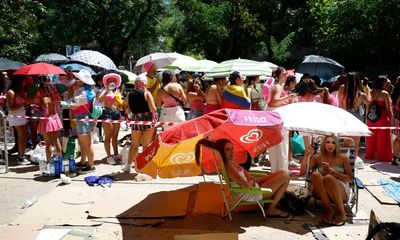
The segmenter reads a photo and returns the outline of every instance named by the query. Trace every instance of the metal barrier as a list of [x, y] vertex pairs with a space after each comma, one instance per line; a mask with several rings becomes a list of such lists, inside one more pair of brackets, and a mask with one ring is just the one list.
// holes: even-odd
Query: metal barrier
[[2, 154], [4, 159], [0, 159], [0, 162], [4, 162], [5, 164], [5, 173], [8, 173], [9, 169], [8, 153], [7, 144], [7, 137], [8, 137], [6, 133], [7, 127], [7, 117], [1, 110], [0, 113], [0, 128], [3, 128], [1, 129], [0, 130], [0, 141], [3, 140], [4, 144], [4, 150], [1, 151], [1, 156]]

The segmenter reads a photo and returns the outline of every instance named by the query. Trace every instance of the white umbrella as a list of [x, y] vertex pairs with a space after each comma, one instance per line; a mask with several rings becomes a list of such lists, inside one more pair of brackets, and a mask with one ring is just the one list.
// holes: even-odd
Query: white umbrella
[[367, 125], [345, 110], [331, 105], [315, 102], [300, 102], [286, 105], [273, 110], [279, 113], [283, 121], [283, 128], [289, 130], [313, 133], [315, 134], [328, 135], [334, 134], [337, 136], [367, 136], [371, 135]]
[[70, 56], [71, 61], [77, 61], [85, 64], [91, 66], [100, 67], [107, 70], [118, 70], [116, 66], [112, 60], [107, 56], [97, 51], [89, 50], [82, 50], [75, 53]]
[[35, 62], [43, 62], [53, 64], [58, 64], [67, 62], [69, 59], [65, 56], [61, 54], [55, 53], [48, 53], [46, 54], [42, 54], [37, 57], [34, 61]]
[[127, 70], [118, 70], [121, 72], [127, 75], [128, 76], [128, 80], [130, 80], [126, 83], [133, 84], [134, 84], [135, 81], [138, 76], [138, 75]]
[[197, 60], [197, 61], [193, 63], [191, 62], [183, 66], [182, 66], [181, 70], [183, 71], [198, 72], [206, 72], [208, 71], [217, 65], [219, 64], [215, 61], [204, 59], [201, 60]]
[[176, 58], [167, 68], [171, 69], [175, 69], [177, 68], [181, 69], [185, 66], [189, 64], [194, 64], [198, 61], [195, 58], [177, 53], [176, 52], [174, 53], [166, 53], [167, 55], [171, 57]]
[[168, 54], [161, 52], [155, 52], [157, 53], [152, 53], [145, 56], [141, 58], [137, 61], [133, 70], [135, 72], [143, 72], [147, 71], [144, 68], [144, 64], [150, 61], [151, 61], [155, 64], [156, 68], [157, 69], [162, 68], [169, 65], [173, 63], [177, 58], [176, 56], [169, 56]]

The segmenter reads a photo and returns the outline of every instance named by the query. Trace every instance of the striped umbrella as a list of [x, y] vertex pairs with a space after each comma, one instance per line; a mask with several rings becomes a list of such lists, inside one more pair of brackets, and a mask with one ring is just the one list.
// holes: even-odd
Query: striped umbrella
[[190, 62], [181, 67], [182, 72], [183, 71], [196, 72], [206, 72], [210, 70], [217, 65], [218, 65], [218, 63], [214, 61], [205, 59], [201, 59], [203, 60], [198, 60], [195, 62], [194, 63]]
[[70, 56], [71, 61], [75, 61], [83, 63], [87, 65], [92, 66], [99, 67], [108, 70], [118, 70], [116, 66], [112, 60], [107, 56], [97, 51], [89, 50], [82, 50], [75, 53]]
[[224, 77], [228, 77], [231, 73], [236, 71], [240, 72], [243, 76], [253, 76], [270, 75], [272, 70], [264, 68], [261, 63], [256, 61], [246, 59], [242, 59], [238, 58], [240, 59], [236, 59], [224, 61], [220, 63], [213, 68], [205, 74], [204, 78]]

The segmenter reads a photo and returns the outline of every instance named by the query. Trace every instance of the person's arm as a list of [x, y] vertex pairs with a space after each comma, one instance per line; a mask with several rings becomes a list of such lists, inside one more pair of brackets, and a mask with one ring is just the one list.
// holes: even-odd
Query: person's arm
[[124, 109], [126, 113], [132, 112], [131, 111], [129, 104], [129, 95], [131, 94], [127, 94], [126, 99], [124, 101]]
[[286, 103], [291, 98], [295, 98], [296, 96], [296, 94], [290, 94], [284, 97], [280, 97], [281, 94], [283, 90], [278, 84], [275, 84], [272, 89], [272, 97], [269, 103], [268, 102], [268, 106], [273, 107], [278, 107]]
[[309, 164], [308, 170], [309, 170], [313, 167], [314, 167], [317, 161], [318, 155], [312, 155], [314, 154], [314, 150], [312, 146], [310, 145], [308, 149], [309, 150], [304, 153], [306, 153], [303, 158], [303, 161], [301, 161], [300, 171], [300, 175], [303, 176], [305, 176], [307, 173], [307, 167], [308, 159], [311, 157]]
[[324, 170], [326, 173], [331, 175], [342, 181], [346, 182], [350, 182], [353, 180], [353, 176], [351, 168], [349, 161], [347, 157], [343, 155], [339, 155], [341, 156], [339, 157], [343, 159], [343, 163], [344, 173], [341, 173], [335, 170], [328, 165], [324, 165]]
[[234, 166], [230, 164], [227, 164], [226, 166], [229, 178], [243, 188], [250, 188], [255, 186], [255, 179], [250, 176], [251, 178], [249, 179], [246, 174], [246, 170], [240, 167]]
[[182, 87], [182, 86], [179, 85], [179, 90], [178, 88], [180, 96], [182, 100], [184, 103], [187, 102], [186, 94], [185, 93]]
[[106, 96], [110, 90], [109, 88], [104, 89], [106, 90], [101, 91], [99, 95], [98, 96], [98, 101], [101, 103], [105, 102], [106, 98]]
[[389, 93], [385, 91], [383, 91], [385, 103], [385, 105], [389, 119], [391, 120], [392, 118], [391, 100]]

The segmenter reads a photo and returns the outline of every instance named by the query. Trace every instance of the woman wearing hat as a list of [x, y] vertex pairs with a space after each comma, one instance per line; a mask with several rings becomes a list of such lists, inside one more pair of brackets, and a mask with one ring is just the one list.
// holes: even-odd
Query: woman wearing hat
[[[74, 83], [74, 87], [76, 90], [73, 99], [73, 103], [70, 107], [74, 116], [76, 120], [76, 130], [81, 151], [81, 161], [75, 166], [83, 172], [91, 171], [95, 171], [94, 162], [94, 156], [93, 145], [91, 137], [91, 133], [94, 128], [94, 121], [77, 121], [83, 119], [90, 119], [91, 115], [90, 111], [92, 103], [95, 99], [95, 94], [93, 90], [93, 87], [95, 83], [88, 71], [83, 69], [78, 72], [73, 72], [73, 74], [76, 78], [76, 82]], [[86, 163], [86, 158], [88, 159], [88, 163]]]
[[[128, 95], [126, 100], [127, 104], [126, 112], [130, 112], [130, 119], [133, 121], [157, 121], [156, 107], [151, 93], [146, 88], [147, 79], [145, 75], [140, 74], [135, 81], [135, 88]], [[130, 172], [133, 160], [135, 159], [140, 145], [144, 148], [152, 142], [155, 131], [155, 126], [151, 125], [132, 124], [131, 145], [129, 152], [128, 160], [127, 164], [123, 167], [122, 171]]]
[[[118, 89], [121, 84], [121, 76], [115, 73], [112, 73], [104, 75], [103, 80], [103, 85], [105, 88], [99, 95], [99, 102], [104, 104], [103, 114], [101, 115], [100, 119], [107, 120], [121, 120], [121, 116], [120, 109], [123, 105], [123, 103], [120, 91]], [[115, 159], [121, 160], [121, 157], [118, 153], [118, 135], [120, 127], [120, 123], [116, 122], [112, 123], [104, 122], [103, 125], [105, 137], [104, 138], [104, 144], [107, 156], [107, 162], [110, 164], [115, 164]], [[114, 155], [111, 155], [110, 144], [112, 144]]]

